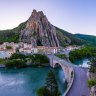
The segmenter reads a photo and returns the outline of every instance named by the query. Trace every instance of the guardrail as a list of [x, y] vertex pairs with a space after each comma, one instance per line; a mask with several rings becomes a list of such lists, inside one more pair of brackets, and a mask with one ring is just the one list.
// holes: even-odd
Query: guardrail
[[73, 76], [71, 82], [68, 87], [64, 94], [63, 95], [63, 96], [67, 96], [67, 95], [71, 88], [73, 84], [75, 75], [74, 70], [72, 67]]
[[[72, 78], [70, 82], [68, 83], [68, 87], [63, 95], [63, 96], [67, 96], [67, 95], [71, 88], [73, 84], [75, 75], [74, 69], [71, 65], [72, 71], [70, 72], [73, 72], [73, 76], [70, 78]], [[56, 55], [56, 57], [57, 57], [57, 56]], [[59, 57], [58, 56], [58, 58], [59, 58]]]

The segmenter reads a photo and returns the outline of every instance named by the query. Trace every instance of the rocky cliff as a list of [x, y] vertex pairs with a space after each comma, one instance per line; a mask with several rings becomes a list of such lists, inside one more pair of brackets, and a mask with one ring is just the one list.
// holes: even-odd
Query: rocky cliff
[[22, 30], [20, 34], [20, 41], [23, 42], [32, 44], [34, 46], [40, 46], [44, 45], [42, 46], [55, 47], [59, 47], [59, 40], [57, 39], [56, 32], [56, 28], [51, 24], [50, 23], [46, 17], [43, 13], [42, 11], [37, 12], [36, 10], [33, 10], [32, 14], [28, 20], [26, 25], [25, 29]]
[[[36, 45], [42, 46], [40, 45], [49, 46], [59, 46], [59, 45], [64, 47], [70, 45], [81, 45], [86, 44], [85, 40], [82, 39], [77, 37], [77, 36], [66, 31], [56, 27], [51, 24], [50, 23], [46, 17], [43, 13], [42, 11], [36, 12], [36, 11], [35, 9], [32, 13], [32, 14], [28, 20], [26, 22], [22, 23], [17, 27], [13, 29], [9, 30], [1, 30], [0, 33], [0, 43], [7, 42], [14, 42], [19, 43], [17, 42], [22, 41], [24, 42], [33, 44], [33, 46], [38, 46]], [[63, 20], [62, 22], [64, 22]]]

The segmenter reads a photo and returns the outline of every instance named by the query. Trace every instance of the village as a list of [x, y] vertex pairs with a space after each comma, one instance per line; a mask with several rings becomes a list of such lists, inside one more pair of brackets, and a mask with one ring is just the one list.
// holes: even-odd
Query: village
[[11, 56], [13, 54], [17, 52], [23, 53], [26, 54], [38, 54], [36, 53], [43, 54], [50, 54], [54, 53], [52, 54], [63, 53], [68, 53], [73, 50], [76, 49], [80, 48], [77, 46], [69, 46], [65, 48], [61, 47], [53, 47], [39, 46], [33, 47], [32, 44], [25, 43], [21, 42], [17, 43], [11, 42], [12, 43], [7, 42], [3, 42], [5, 43], [0, 44], [0, 55], [4, 55], [3, 58], [7, 58]]

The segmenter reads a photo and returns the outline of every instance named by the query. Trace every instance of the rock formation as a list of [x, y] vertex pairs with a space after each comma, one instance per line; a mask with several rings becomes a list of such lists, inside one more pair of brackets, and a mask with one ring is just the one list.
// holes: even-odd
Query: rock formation
[[21, 31], [20, 34], [20, 41], [25, 43], [29, 43], [33, 45], [34, 46], [42, 46], [55, 47], [59, 47], [59, 40], [57, 39], [56, 32], [56, 28], [51, 24], [50, 23], [46, 17], [43, 13], [42, 11], [37, 12], [36, 10], [33, 10], [32, 14], [28, 20], [26, 26], [26, 28]]

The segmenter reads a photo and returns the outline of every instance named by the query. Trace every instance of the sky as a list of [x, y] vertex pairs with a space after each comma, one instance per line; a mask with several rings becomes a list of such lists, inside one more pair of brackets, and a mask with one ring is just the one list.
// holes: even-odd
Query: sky
[[21, 23], [27, 20], [30, 16], [34, 8], [35, 9], [38, 11], [43, 11], [44, 13], [47, 17], [50, 22], [54, 25], [69, 32], [74, 34], [77, 33], [93, 35], [96, 35], [96, 0], [0, 0], [0, 30], [11, 29], [18, 26]]

